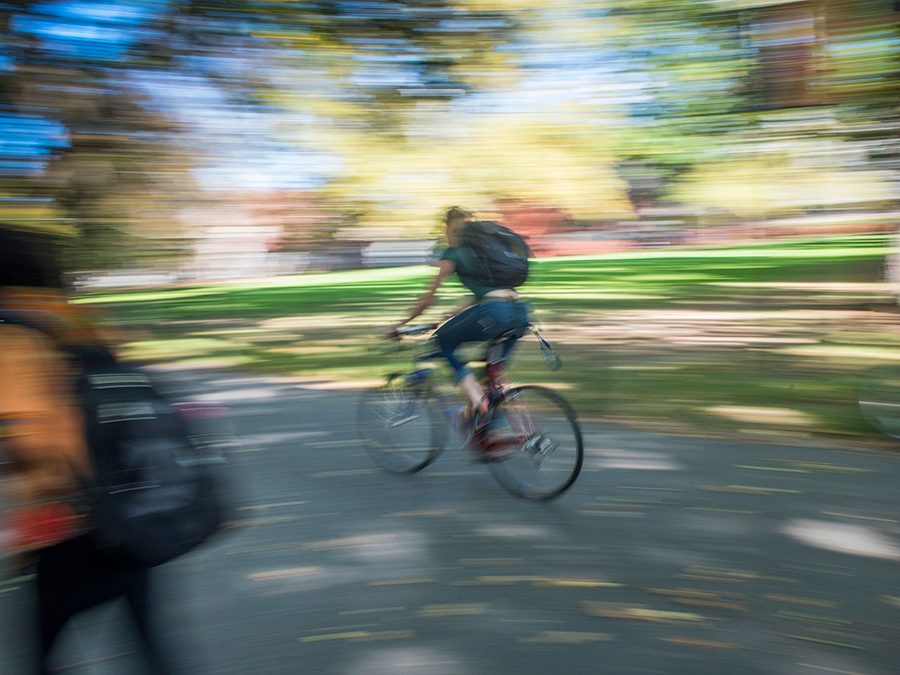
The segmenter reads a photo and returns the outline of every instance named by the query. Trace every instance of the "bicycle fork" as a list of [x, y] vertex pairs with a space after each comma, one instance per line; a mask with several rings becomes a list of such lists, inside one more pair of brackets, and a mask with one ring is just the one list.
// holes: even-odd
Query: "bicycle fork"
[[429, 373], [425, 370], [418, 370], [406, 376], [405, 381], [411, 388], [411, 396], [401, 394], [403, 401], [396, 413], [386, 420], [386, 428], [392, 429], [420, 418], [422, 414], [414, 412], [418, 409], [418, 404], [423, 396], [422, 387], [424, 382], [428, 379]]

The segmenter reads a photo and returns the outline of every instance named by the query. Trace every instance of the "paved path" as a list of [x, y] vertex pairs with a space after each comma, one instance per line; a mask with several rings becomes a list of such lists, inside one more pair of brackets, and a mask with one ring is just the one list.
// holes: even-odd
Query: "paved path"
[[[886, 675], [900, 672], [900, 456], [662, 436], [600, 425], [586, 426], [586, 468], [569, 494], [544, 505], [508, 496], [482, 466], [467, 464], [453, 448], [420, 475], [394, 476], [375, 469], [361, 449], [354, 425], [356, 393], [312, 389], [285, 381], [207, 373], [168, 374], [172, 389], [183, 398], [226, 402], [245, 444], [234, 457], [240, 475], [246, 528], [158, 570], [161, 630], [175, 660], [191, 675], [545, 675], [555, 673], [777, 675]], [[113, 603], [79, 617], [64, 635], [57, 654], [65, 673], [139, 673], [122, 609]], [[0, 586], [0, 611], [5, 631], [22, 635], [29, 581]], [[1, 675], [21, 673], [16, 649], [2, 649]]]

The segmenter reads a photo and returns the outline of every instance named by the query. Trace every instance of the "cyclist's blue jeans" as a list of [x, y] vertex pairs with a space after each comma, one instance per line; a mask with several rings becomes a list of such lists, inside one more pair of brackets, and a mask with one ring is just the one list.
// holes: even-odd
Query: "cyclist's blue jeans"
[[[471, 371], [454, 354], [461, 343], [490, 341], [509, 330], [514, 330], [516, 339], [522, 336], [530, 325], [527, 306], [524, 302], [505, 299], [483, 301], [462, 311], [438, 328], [433, 338], [440, 352], [455, 370], [457, 382]], [[505, 358], [515, 345], [515, 339], [505, 343], [503, 355]]]

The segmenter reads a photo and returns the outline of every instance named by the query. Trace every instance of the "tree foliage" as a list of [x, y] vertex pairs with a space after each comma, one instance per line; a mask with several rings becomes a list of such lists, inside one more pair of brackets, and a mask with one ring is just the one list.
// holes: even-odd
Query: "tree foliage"
[[814, 208], [881, 207], [896, 199], [897, 171], [900, 167], [896, 134], [899, 124], [896, 105], [900, 33], [890, 0], [800, 0], [780, 4], [755, 0], [720, 0], [704, 3], [680, 0], [662, 4], [649, 0], [624, 3], [615, 13], [622, 21], [622, 49], [632, 56], [635, 66], [650, 73], [653, 95], [634, 109], [639, 125], [621, 137], [617, 152], [659, 177], [656, 197], [706, 208], [729, 211], [742, 218], [795, 213]]
[[[360, 239], [427, 234], [441, 208], [457, 202], [488, 211], [497, 200], [511, 199], [557, 207], [583, 221], [631, 219], [635, 207], [666, 202], [729, 211], [741, 218], [861, 204], [880, 207], [894, 197], [897, 169], [898, 24], [891, 0], [800, 0], [778, 3], [755, 0], [583, 0], [574, 3], [555, 0], [181, 0], [161, 4], [132, 2], [22, 2], [0, 5], [0, 124], [5, 135], [27, 128], [32, 143], [5, 145], [0, 192], [6, 220], [72, 232], [71, 263], [75, 267], [133, 264], [183, 249], [186, 235], [178, 215], [185, 204], [202, 202], [194, 172], [237, 144], [272, 147], [316, 161], [328, 157], [328, 167], [306, 167], [319, 182], [314, 200], [329, 216], [324, 232]], [[174, 90], [198, 82], [219, 96], [202, 123], [188, 122], [158, 101], [160, 90]], [[264, 115], [270, 126], [242, 137], [237, 121], [250, 114]]]

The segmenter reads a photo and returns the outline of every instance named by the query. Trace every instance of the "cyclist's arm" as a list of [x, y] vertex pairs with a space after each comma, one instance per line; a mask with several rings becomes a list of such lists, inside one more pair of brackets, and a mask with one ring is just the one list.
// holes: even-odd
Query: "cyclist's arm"
[[434, 278], [430, 287], [419, 299], [412, 309], [408, 317], [398, 324], [398, 327], [410, 322], [417, 317], [430, 306], [438, 289], [445, 279], [455, 272], [455, 263], [450, 260], [440, 260], [438, 273]]

